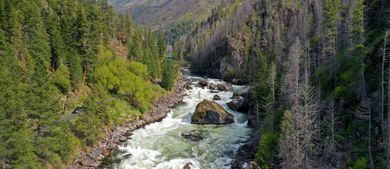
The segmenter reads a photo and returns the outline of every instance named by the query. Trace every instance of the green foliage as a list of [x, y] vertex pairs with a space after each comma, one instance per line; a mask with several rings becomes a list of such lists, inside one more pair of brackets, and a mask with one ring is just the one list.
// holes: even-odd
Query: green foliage
[[81, 85], [83, 78], [83, 72], [81, 62], [81, 60], [79, 56], [73, 52], [69, 52], [68, 57], [68, 66], [70, 70], [70, 77], [72, 88], [73, 89], [78, 90]]
[[174, 86], [177, 77], [178, 71], [178, 66], [176, 62], [172, 60], [168, 59], [167, 58], [164, 62], [164, 65], [162, 78], [161, 87], [162, 87], [167, 90], [171, 90]]
[[129, 71], [140, 77], [141, 77], [146, 80], [147, 79], [149, 78], [148, 70], [147, 66], [141, 63], [137, 62], [133, 62], [135, 61], [129, 63]]
[[[16, 168], [65, 168], [67, 164], [73, 161], [83, 147], [93, 145], [105, 133], [100, 129], [121, 124], [125, 121], [137, 118], [149, 110], [152, 104], [166, 92], [160, 87], [148, 81], [152, 78], [162, 78], [162, 61], [165, 56], [166, 46], [162, 37], [148, 32], [143, 32], [132, 25], [128, 17], [123, 17], [115, 14], [105, 1], [79, 1], [73, 0], [67, 1], [49, 0], [44, 2], [39, 0], [22, 0], [18, 1], [6, 0], [0, 0], [0, 90], [0, 156], [1, 166]], [[118, 32], [124, 32], [130, 35], [128, 44], [136, 49], [133, 61], [115, 56], [113, 51], [109, 47], [109, 39], [115, 39]], [[70, 114], [73, 110], [75, 101], [84, 110], [74, 118], [64, 122], [62, 116]], [[143, 49], [149, 49], [149, 54], [147, 59], [143, 57]], [[145, 59], [147, 65], [139, 62]], [[148, 68], [154, 68], [150, 72]]]
[[325, 22], [324, 22], [328, 37], [334, 43], [332, 44], [333, 46], [335, 42], [334, 41], [337, 35], [337, 30], [336, 25], [339, 18], [340, 4], [341, 3], [340, 0], [325, 0], [324, 2], [325, 18]]
[[236, 77], [236, 72], [233, 68], [229, 68], [224, 72], [223, 77], [223, 79], [234, 79], [232, 78]]
[[261, 136], [259, 146], [259, 152], [258, 150], [255, 156], [255, 160], [257, 164], [260, 164], [260, 167], [266, 169], [270, 169], [273, 167], [269, 164], [272, 164], [273, 157], [277, 151], [277, 148], [279, 136], [275, 133], [269, 132], [265, 132], [261, 134]]
[[62, 92], [62, 93], [66, 94], [69, 90], [71, 86], [70, 79], [69, 81], [70, 75], [70, 74], [69, 70], [66, 65], [62, 64], [61, 64], [55, 72], [54, 74], [55, 78], [55, 84]]
[[96, 68], [94, 78], [95, 76], [96, 83], [104, 88], [114, 95], [125, 95], [129, 96], [129, 100], [131, 105], [139, 109], [143, 112], [148, 111], [149, 107], [156, 97], [157, 96], [162, 93], [161, 88], [158, 88], [147, 82], [144, 79], [148, 77], [147, 70], [146, 66], [140, 63], [134, 62], [130, 62], [117, 57], [114, 57], [106, 63], [104, 63]]
[[363, 157], [353, 162], [350, 167], [347, 168], [349, 169], [366, 169], [368, 166], [368, 162], [367, 158]]
[[131, 40], [128, 41], [127, 47], [129, 52], [128, 53], [128, 58], [131, 60], [136, 59], [143, 58], [142, 38], [142, 36], [141, 32], [137, 31], [135, 31], [132, 33], [132, 37]]
[[8, 147], [12, 152], [11, 151], [11, 156], [9, 158], [14, 160], [10, 163], [13, 164], [15, 169], [23, 169], [27, 168], [36, 169], [40, 168], [40, 164], [39, 164], [37, 155], [34, 152], [38, 149], [34, 146], [33, 139], [34, 141], [33, 131], [25, 126], [22, 126], [21, 128], [17, 130], [10, 134], [10, 137], [8, 141], [10, 142]]
[[283, 134], [287, 134], [291, 133], [292, 127], [292, 112], [287, 110], [284, 113], [283, 118], [281, 124], [281, 130]]

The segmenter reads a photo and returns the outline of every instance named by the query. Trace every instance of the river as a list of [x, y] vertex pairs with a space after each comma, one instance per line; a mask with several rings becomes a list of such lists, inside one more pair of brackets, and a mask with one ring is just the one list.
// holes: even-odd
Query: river
[[[203, 89], [195, 86], [198, 80], [203, 78], [191, 75], [185, 75], [185, 78], [191, 81], [193, 89], [186, 91], [186, 95], [183, 99], [182, 103], [178, 105], [170, 112], [166, 118], [159, 122], [148, 125], [144, 128], [134, 131], [132, 137], [124, 144], [120, 146], [114, 158], [120, 159], [111, 166], [106, 168], [125, 169], [182, 169], [189, 162], [192, 169], [229, 169], [235, 153], [238, 148], [250, 139], [253, 130], [247, 127], [247, 115], [229, 109], [226, 103], [230, 101], [232, 96], [233, 92], [225, 92], [213, 93], [207, 87]], [[222, 99], [216, 102], [223, 106], [226, 110], [234, 115], [235, 123], [228, 125], [197, 125], [191, 124], [191, 117], [198, 103], [205, 99], [211, 100], [215, 94], [219, 95]], [[187, 140], [182, 137], [180, 133], [193, 131], [194, 130], [199, 131], [204, 139], [198, 142]], [[234, 91], [241, 92], [247, 90], [247, 86], [234, 86]], [[217, 84], [226, 82], [217, 79], [206, 79], [212, 83]]]

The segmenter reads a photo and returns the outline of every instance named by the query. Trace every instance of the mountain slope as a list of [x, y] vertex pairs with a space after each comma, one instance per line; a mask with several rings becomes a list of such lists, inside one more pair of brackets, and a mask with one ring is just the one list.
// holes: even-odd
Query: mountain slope
[[161, 86], [169, 91], [176, 77], [174, 63], [165, 58], [166, 45], [161, 35], [157, 36], [149, 31], [142, 31], [126, 17], [115, 14], [104, 0], [66, 0], [0, 0], [0, 90], [0, 157], [0, 168], [64, 168], [76, 158], [81, 151], [89, 148], [105, 136], [104, 129], [110, 128], [141, 117], [152, 109], [155, 102], [168, 91], [153, 82], [162, 78]]
[[210, 16], [213, 9], [221, 4], [221, 2], [226, 2], [229, 0], [193, 0], [189, 1], [177, 0], [109, 0], [109, 4], [110, 4], [120, 13], [131, 13], [135, 21], [138, 23], [149, 26], [154, 30], [162, 30], [165, 32], [170, 32], [174, 35], [166, 34], [169, 39], [175, 39], [179, 36], [183, 35], [187, 33], [197, 24], [205, 20]]
[[150, 0], [111, 0], [110, 4], [114, 6], [119, 12], [124, 13], [131, 12], [133, 16], [136, 21], [142, 24], [150, 25], [155, 27], [163, 27], [172, 23], [188, 19], [192, 20], [195, 22], [200, 20], [208, 16], [211, 12], [212, 7], [218, 5], [222, 0], [199, 0], [193, 1], [171, 0], [156, 0], [158, 1]]

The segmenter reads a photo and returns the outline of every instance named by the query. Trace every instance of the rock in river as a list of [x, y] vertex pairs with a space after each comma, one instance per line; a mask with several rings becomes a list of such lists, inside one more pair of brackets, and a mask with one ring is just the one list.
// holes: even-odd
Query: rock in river
[[192, 130], [194, 131], [186, 132], [182, 133], [181, 136], [186, 139], [188, 140], [195, 141], [195, 142], [198, 141], [203, 140], [203, 136], [202, 138], [200, 131]]
[[237, 93], [233, 93], [232, 101], [228, 103], [227, 102], [228, 107], [234, 110], [245, 113], [249, 111], [250, 107], [249, 104], [252, 97], [250, 93], [240, 93], [242, 94]]
[[182, 168], [185, 169], [191, 169], [191, 167], [192, 163], [190, 162], [186, 163], [186, 165]]
[[183, 87], [188, 90], [192, 90], [193, 88], [191, 86], [191, 82], [188, 82], [184, 84]]
[[191, 120], [192, 124], [227, 124], [234, 123], [234, 119], [232, 114], [228, 113], [222, 106], [217, 103], [213, 101], [205, 100], [204, 100], [196, 106], [196, 109], [194, 114], [193, 115]]
[[212, 90], [217, 90], [217, 85], [213, 83], [209, 83], [208, 88]]
[[217, 84], [217, 89], [221, 91], [229, 91], [233, 90], [233, 86], [231, 84], [227, 83], [225, 84]]
[[196, 85], [196, 87], [200, 87], [203, 88], [207, 86], [208, 86], [209, 82], [206, 80], [202, 79], [201, 81], [200, 79]]
[[213, 100], [221, 100], [221, 97], [218, 95], [214, 95]]
[[244, 98], [240, 96], [240, 97], [237, 98], [232, 100], [231, 102], [227, 103], [228, 107], [232, 109], [232, 110], [236, 110], [236, 111], [242, 107], [245, 101], [245, 100]]

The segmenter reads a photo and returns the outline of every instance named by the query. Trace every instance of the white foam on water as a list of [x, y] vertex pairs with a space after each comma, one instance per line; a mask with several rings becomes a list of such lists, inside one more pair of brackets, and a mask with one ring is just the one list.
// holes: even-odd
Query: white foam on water
[[164, 162], [161, 163], [156, 166], [155, 169], [183, 169], [183, 166], [187, 164], [188, 163], [190, 165], [191, 169], [199, 169], [201, 168], [198, 162], [192, 159], [172, 159], [172, 160]]
[[[213, 93], [206, 87], [205, 89], [194, 87], [195, 82], [203, 78], [195, 76], [188, 76], [185, 78], [193, 80], [192, 90], [186, 91], [187, 96], [182, 99], [184, 103], [173, 109], [161, 122], [157, 122], [146, 126], [133, 132], [131, 139], [127, 141], [127, 147], [123, 146], [119, 147], [120, 153], [116, 156], [122, 159], [119, 163], [113, 164], [112, 168], [123, 169], [182, 169], [187, 163], [191, 164], [192, 169], [229, 169], [235, 151], [246, 141], [250, 138], [252, 130], [247, 127], [247, 123], [246, 115], [229, 109], [226, 103], [231, 101], [232, 92], [225, 92]], [[191, 117], [198, 103], [205, 99], [211, 100], [215, 94], [220, 95], [221, 101], [215, 101], [226, 109], [226, 110], [234, 115], [235, 123], [228, 125], [195, 125], [191, 124]], [[204, 139], [198, 142], [192, 142], [181, 137], [181, 133], [190, 131], [197, 130], [201, 132]], [[210, 82], [216, 84], [226, 83], [218, 79], [206, 79]], [[246, 86], [232, 86], [239, 91], [246, 91]]]

